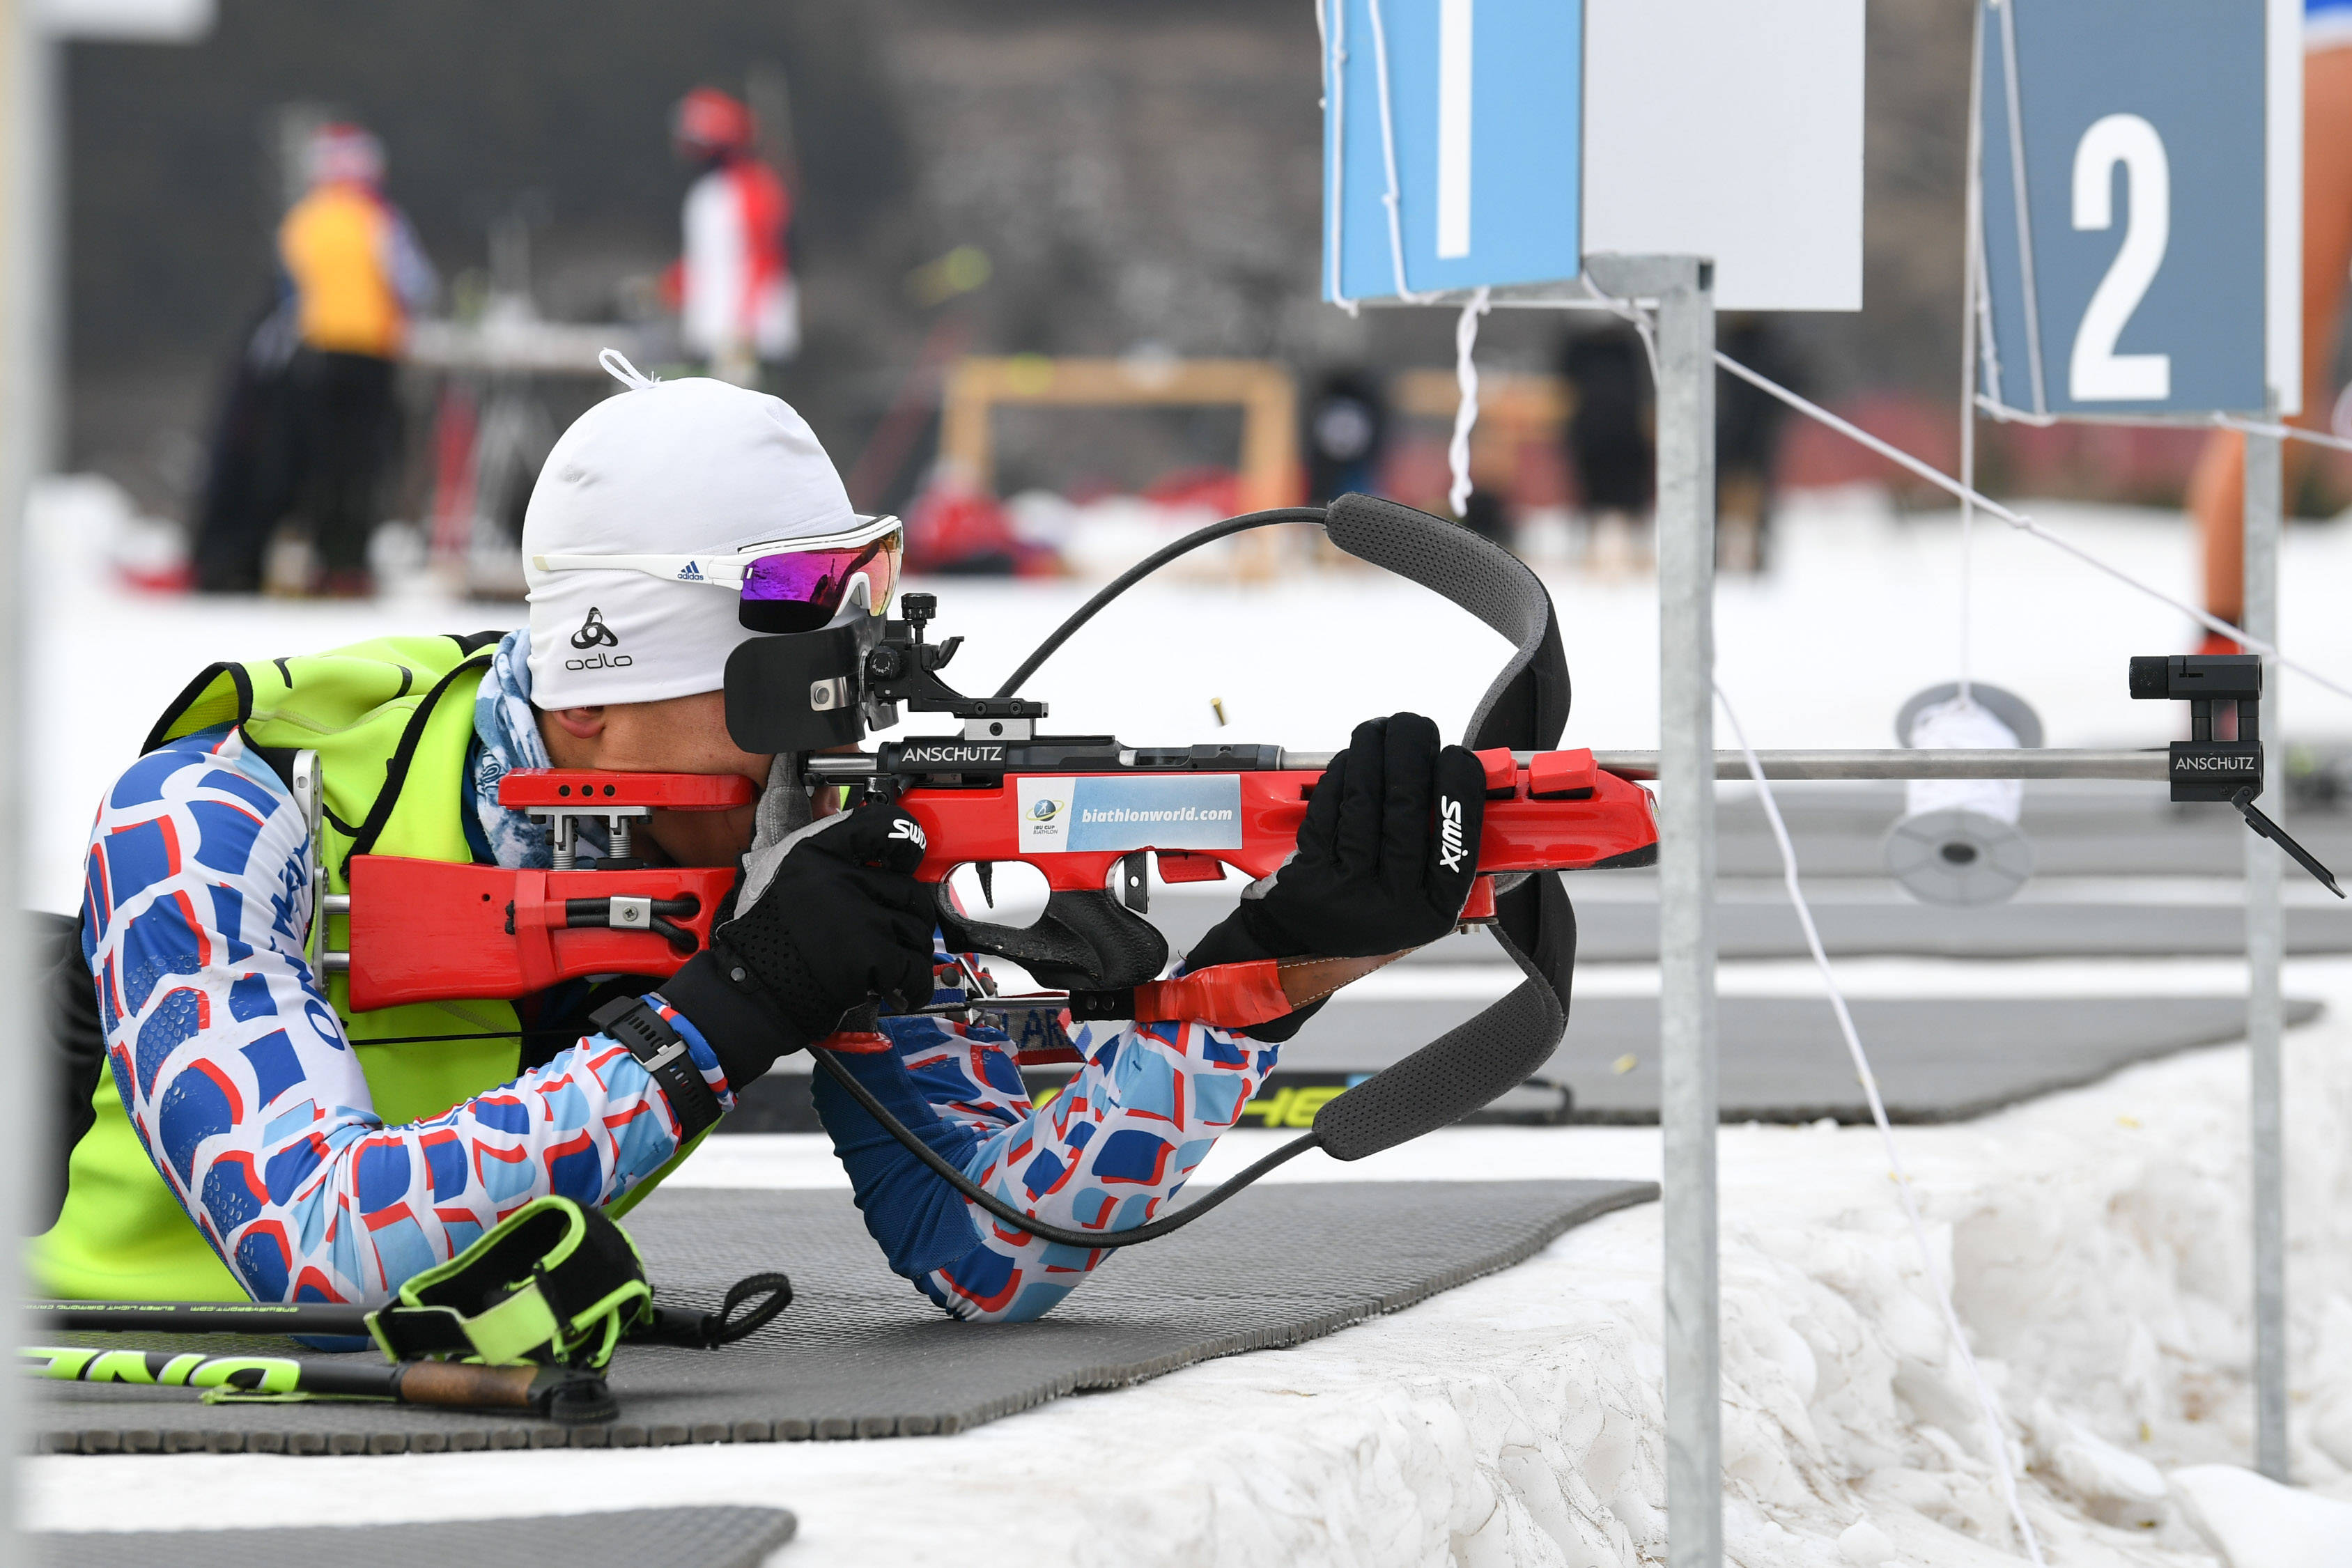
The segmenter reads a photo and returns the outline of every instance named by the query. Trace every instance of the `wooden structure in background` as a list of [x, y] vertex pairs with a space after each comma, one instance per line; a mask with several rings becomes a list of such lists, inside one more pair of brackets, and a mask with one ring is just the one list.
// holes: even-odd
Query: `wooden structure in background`
[[948, 371], [942, 403], [941, 455], [956, 460], [981, 488], [993, 491], [992, 414], [999, 407], [1180, 407], [1238, 405], [1244, 413], [1237, 468], [1241, 509], [1250, 511], [1294, 504], [1298, 495], [1297, 392], [1289, 369], [1273, 361], [1234, 360], [1077, 359], [1015, 356], [960, 359]]

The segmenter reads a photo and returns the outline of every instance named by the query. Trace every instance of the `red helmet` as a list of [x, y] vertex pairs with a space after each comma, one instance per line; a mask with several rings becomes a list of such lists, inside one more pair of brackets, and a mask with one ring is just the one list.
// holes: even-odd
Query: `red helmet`
[[712, 88], [697, 88], [681, 99], [673, 115], [673, 136], [680, 147], [698, 155], [749, 151], [755, 132], [750, 109], [740, 99]]
[[383, 178], [383, 152], [378, 139], [359, 125], [344, 122], [327, 122], [314, 130], [307, 150], [308, 175], [313, 184], [344, 182], [375, 184]]

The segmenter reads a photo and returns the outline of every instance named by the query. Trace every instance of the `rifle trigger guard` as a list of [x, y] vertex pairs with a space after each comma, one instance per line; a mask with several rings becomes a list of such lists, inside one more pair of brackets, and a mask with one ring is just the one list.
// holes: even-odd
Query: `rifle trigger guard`
[[1042, 985], [1063, 989], [1111, 989], [1137, 986], [1156, 978], [1166, 967], [1170, 952], [1165, 936], [1150, 922], [1130, 912], [1116, 898], [1104, 890], [1056, 891], [1050, 894], [1045, 910], [1031, 926], [1014, 927], [968, 920], [952, 904], [943, 882], [934, 898], [938, 916], [950, 951], [972, 951], [1007, 958], [1027, 969]]

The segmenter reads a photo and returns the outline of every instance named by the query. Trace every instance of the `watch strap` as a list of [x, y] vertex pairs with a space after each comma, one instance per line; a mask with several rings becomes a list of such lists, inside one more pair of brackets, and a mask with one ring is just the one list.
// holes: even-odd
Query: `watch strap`
[[701, 1072], [684, 1037], [645, 998], [625, 996], [591, 1013], [592, 1025], [626, 1048], [663, 1091], [678, 1123], [681, 1144], [690, 1141], [719, 1121], [724, 1113], [716, 1094]]

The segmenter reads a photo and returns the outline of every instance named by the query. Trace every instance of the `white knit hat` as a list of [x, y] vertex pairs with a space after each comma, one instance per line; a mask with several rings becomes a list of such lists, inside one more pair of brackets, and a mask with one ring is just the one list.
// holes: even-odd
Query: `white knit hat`
[[709, 584], [669, 580], [632, 570], [540, 570], [536, 556], [725, 553], [761, 541], [837, 533], [852, 526], [854, 515], [841, 479], [805, 421], [782, 400], [706, 378], [650, 382], [609, 349], [604, 362], [631, 390], [610, 397], [581, 416], [552, 446], [528, 504], [522, 542], [530, 605], [531, 698], [541, 710], [664, 699], [719, 690], [729, 653], [754, 634], [740, 625], [736, 593]]

